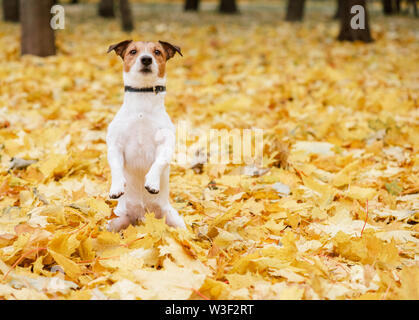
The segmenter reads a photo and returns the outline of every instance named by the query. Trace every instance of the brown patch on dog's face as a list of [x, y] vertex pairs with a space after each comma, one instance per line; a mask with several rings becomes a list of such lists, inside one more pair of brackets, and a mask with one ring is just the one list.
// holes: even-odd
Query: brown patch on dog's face
[[144, 43], [142, 42], [131, 42], [127, 48], [127, 49], [122, 57], [124, 62], [124, 70], [125, 72], [129, 72], [131, 68], [135, 63], [138, 57], [144, 50]]
[[153, 42], [150, 42], [146, 45], [148, 46], [148, 50], [154, 58], [158, 67], [158, 76], [160, 77], [164, 77], [165, 73], [165, 68], [167, 59], [166, 58], [166, 54], [161, 44]]
[[124, 63], [124, 71], [129, 72], [134, 64], [135, 64], [139, 56], [144, 56], [146, 55], [152, 57], [158, 68], [158, 77], [164, 77], [165, 71], [166, 61], [170, 59], [177, 52], [182, 55], [179, 47], [174, 46], [166, 42], [158, 41], [160, 42], [141, 42], [143, 41], [134, 42], [131, 40], [127, 40], [111, 46], [110, 45], [108, 52], [114, 50], [123, 59]]

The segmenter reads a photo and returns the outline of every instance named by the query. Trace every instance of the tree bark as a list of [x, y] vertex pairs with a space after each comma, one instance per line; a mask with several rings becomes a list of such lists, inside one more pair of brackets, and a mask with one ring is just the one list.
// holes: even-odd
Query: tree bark
[[115, 17], [114, 2], [113, 0], [101, 0], [99, 4], [98, 9], [99, 16], [107, 18], [111, 18]]
[[305, 0], [288, 0], [286, 17], [286, 21], [302, 21], [304, 14], [304, 12]]
[[389, 15], [393, 14], [393, 11], [392, 0], [382, 0], [383, 11], [385, 15]]
[[[355, 41], [357, 40], [368, 43], [373, 41], [370, 33], [369, 24], [369, 19], [365, 0], [344, 0], [343, 2], [340, 31], [338, 38], [338, 40], [343, 41]], [[351, 8], [356, 5], [360, 5], [364, 8], [365, 16], [365, 28], [361, 29], [355, 29], [351, 27], [351, 20], [356, 14], [351, 14]]]
[[395, 0], [395, 9], [396, 13], [400, 13], [401, 9], [401, 0]]
[[417, 7], [416, 0], [410, 0], [407, 2], [411, 2], [411, 3], [413, 7], [415, 17], [419, 16], [418, 15], [418, 11]]
[[3, 0], [3, 15], [4, 21], [17, 22], [19, 22], [19, 0]]
[[134, 28], [133, 17], [131, 5], [130, 6], [129, 0], [120, 0], [120, 10], [122, 23], [122, 27], [124, 31], [132, 31]]
[[22, 35], [21, 33], [21, 55], [30, 54], [45, 57], [43, 56], [55, 55], [56, 51], [55, 44], [55, 39], [54, 32], [50, 25], [51, 15], [50, 11], [53, 4], [53, 0], [25, 0], [20, 2], [21, 24]]
[[219, 11], [219, 12], [224, 13], [230, 13], [228, 14], [237, 13], [238, 11], [237, 6], [235, 0], [220, 0]]
[[200, 0], [187, 0], [185, 1], [184, 10], [187, 11], [198, 11], [199, 9]]
[[343, 3], [346, 0], [337, 0], [337, 5], [334, 17], [332, 18], [335, 19], [340, 19], [342, 15]]

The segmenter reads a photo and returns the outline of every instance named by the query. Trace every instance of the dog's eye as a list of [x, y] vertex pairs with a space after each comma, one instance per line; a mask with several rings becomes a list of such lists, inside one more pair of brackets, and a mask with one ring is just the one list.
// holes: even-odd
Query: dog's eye
[[154, 52], [156, 55], [160, 55], [161, 53], [161, 51], [156, 49]]
[[135, 50], [131, 50], [130, 53], [131, 55], [135, 55], [137, 52], [137, 50], [133, 49]]

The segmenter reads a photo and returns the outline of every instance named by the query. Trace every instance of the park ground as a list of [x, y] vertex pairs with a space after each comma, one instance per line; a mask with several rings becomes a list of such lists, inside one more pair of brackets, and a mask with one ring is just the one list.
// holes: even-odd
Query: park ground
[[[58, 55], [46, 58], [20, 57], [19, 25], [0, 22], [0, 249], [0, 298], [9, 299], [419, 299], [418, 233], [419, 185], [419, 119], [419, 20], [409, 16], [383, 17], [378, 6], [371, 6], [371, 28], [375, 43], [337, 43], [338, 23], [330, 19], [334, 11], [333, 2], [318, 4], [309, 2], [304, 23], [284, 23], [284, 8], [271, 2], [241, 4], [241, 15], [216, 15], [214, 3], [205, 4], [201, 13], [183, 13], [180, 3], [134, 4], [136, 28], [131, 34], [122, 33], [119, 20], [107, 20], [97, 17], [94, 4], [66, 6], [66, 28], [56, 32]], [[171, 201], [185, 219], [187, 230], [174, 230], [149, 214], [145, 222], [119, 233], [109, 233], [105, 227], [116, 203], [108, 198], [110, 174], [106, 158], [105, 129], [121, 105], [123, 97], [122, 66], [117, 55], [105, 53], [109, 45], [130, 38], [141, 40], [165, 40], [181, 46], [184, 57], [177, 56], [168, 63], [167, 110], [175, 124], [185, 121], [198, 130], [260, 128], [264, 130], [264, 162], [262, 167], [242, 164], [171, 165]]]

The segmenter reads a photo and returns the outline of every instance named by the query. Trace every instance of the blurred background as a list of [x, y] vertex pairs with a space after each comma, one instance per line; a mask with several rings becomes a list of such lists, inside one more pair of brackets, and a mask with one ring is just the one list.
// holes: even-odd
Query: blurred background
[[[145, 299], [418, 299], [419, 95], [419, 22], [416, 1], [305, 0], [239, 1], [171, 1], [105, 0], [97, 1], [3, 0], [0, 27], [0, 270], [3, 274], [2, 298]], [[182, 48], [183, 57], [177, 55], [168, 61], [166, 108], [175, 125], [184, 120], [190, 127], [188, 145], [198, 157], [192, 163], [171, 165], [170, 200], [183, 217], [189, 229], [182, 234], [149, 217], [144, 224], [128, 228], [123, 238], [104, 229], [117, 202], [109, 199], [110, 176], [105, 138], [108, 125], [123, 102], [122, 60], [107, 47], [127, 39], [170, 42]], [[263, 165], [207, 163], [196, 140], [212, 129], [254, 129], [263, 129]], [[53, 268], [57, 263], [64, 267], [66, 283], [63, 290], [39, 282], [57, 276]], [[351, 21], [358, 14], [361, 29], [351, 28]], [[351, 13], [352, 6], [358, 6], [358, 13]]]

